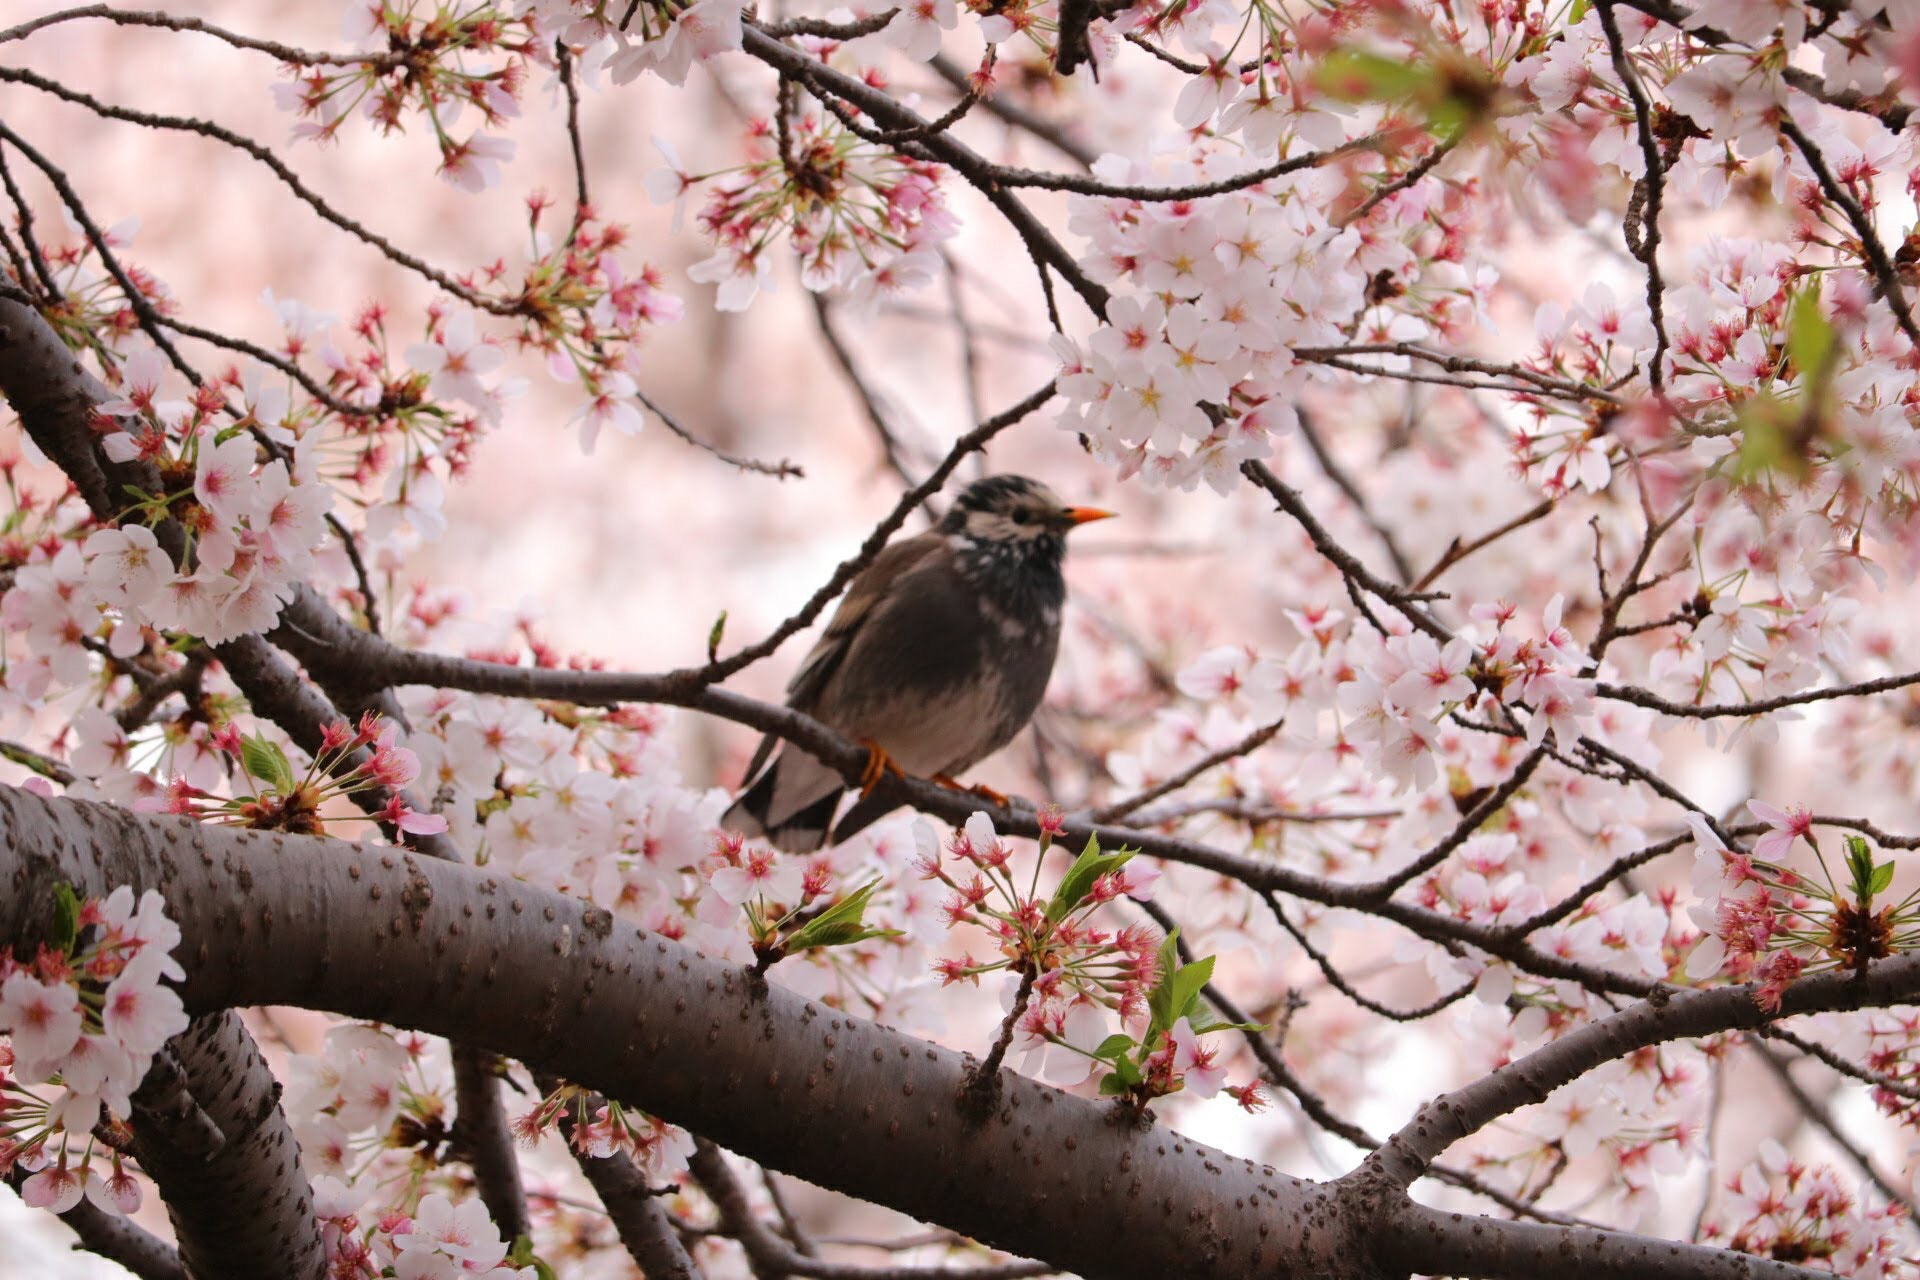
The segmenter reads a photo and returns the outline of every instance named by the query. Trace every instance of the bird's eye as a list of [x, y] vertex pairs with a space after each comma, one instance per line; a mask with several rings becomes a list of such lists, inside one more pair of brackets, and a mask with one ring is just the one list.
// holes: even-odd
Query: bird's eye
[[1015, 522], [1021, 524], [1028, 524], [1032, 522], [1032, 512], [1022, 509], [1014, 512], [1012, 517]]

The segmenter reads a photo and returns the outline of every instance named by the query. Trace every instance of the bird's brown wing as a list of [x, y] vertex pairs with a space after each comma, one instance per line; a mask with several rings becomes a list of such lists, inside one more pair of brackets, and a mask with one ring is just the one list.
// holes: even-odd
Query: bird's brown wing
[[[931, 532], [890, 543], [853, 579], [823, 633], [788, 685], [787, 705], [806, 714], [814, 714], [821, 693], [843, 661], [863, 623], [874, 615], [899, 580], [908, 572], [945, 545], [944, 535]], [[770, 734], [761, 741], [745, 775], [754, 779], [771, 754], [778, 740]]]

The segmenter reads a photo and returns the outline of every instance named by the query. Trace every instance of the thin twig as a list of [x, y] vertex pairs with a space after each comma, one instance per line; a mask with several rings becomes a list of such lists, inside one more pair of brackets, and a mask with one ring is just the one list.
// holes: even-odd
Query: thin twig
[[1897, 270], [1880, 241], [1870, 219], [1859, 203], [1835, 178], [1820, 151], [1788, 114], [1782, 113], [1779, 123], [1780, 132], [1794, 142], [1825, 195], [1844, 212], [1860, 241], [1862, 252], [1883, 296], [1902, 330], [1916, 351], [1920, 351], [1920, 328], [1913, 315]]
[[881, 407], [878, 393], [868, 383], [853, 355], [835, 327], [828, 302], [822, 294], [810, 292], [809, 296], [819, 332], [847, 382], [853, 390], [878, 441], [887, 466], [905, 483], [913, 482], [899, 442]]
[[636, 390], [633, 394], [638, 401], [667, 427], [670, 432], [687, 443], [742, 471], [771, 476], [777, 479], [804, 478], [804, 470], [786, 458], [770, 462], [730, 453], [698, 437], [643, 392]]
[[1090, 817], [1093, 822], [1106, 823], [1118, 821], [1146, 805], [1187, 785], [1201, 774], [1219, 765], [1241, 757], [1265, 744], [1281, 729], [1284, 718], [1261, 726], [1240, 740], [1206, 755], [1172, 776], [1131, 796], [1093, 811]]
[[[1644, 265], [1647, 274], [1646, 297], [1657, 344], [1648, 365], [1649, 383], [1656, 395], [1664, 390], [1664, 363], [1669, 341], [1664, 322], [1663, 285], [1657, 258], [1660, 241], [1660, 215], [1664, 190], [1663, 160], [1653, 132], [1652, 105], [1625, 48], [1614, 12], [1614, 0], [1599, 0], [1597, 11], [1610, 48], [1612, 63], [1633, 105], [1645, 173], [1635, 191], [1636, 203], [1631, 203], [1622, 229], [1629, 251]], [[1644, 192], [1644, 208], [1634, 207]]]
[[1424, 590], [1432, 586], [1442, 573], [1486, 547], [1523, 527], [1545, 517], [1555, 509], [1556, 501], [1549, 498], [1481, 536], [1463, 544], [1456, 538], [1428, 570], [1411, 583], [1414, 590]]

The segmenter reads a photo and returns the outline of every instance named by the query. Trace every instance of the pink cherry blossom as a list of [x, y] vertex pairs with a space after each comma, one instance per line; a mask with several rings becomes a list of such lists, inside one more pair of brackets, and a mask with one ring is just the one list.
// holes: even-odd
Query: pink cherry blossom
[[81, 1034], [82, 1021], [77, 992], [70, 985], [45, 983], [24, 970], [17, 970], [0, 980], [0, 1025], [10, 1033], [18, 1071], [25, 1079], [42, 1079], [58, 1070], [58, 1063], [73, 1049]]

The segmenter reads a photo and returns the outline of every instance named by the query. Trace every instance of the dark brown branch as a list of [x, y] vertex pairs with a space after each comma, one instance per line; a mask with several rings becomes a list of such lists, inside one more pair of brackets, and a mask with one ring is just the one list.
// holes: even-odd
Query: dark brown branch
[[869, 384], [860, 370], [852, 352], [843, 341], [833, 322], [829, 303], [822, 294], [812, 292], [809, 296], [818, 330], [846, 381], [852, 389], [879, 444], [886, 465], [903, 482], [913, 485], [913, 477], [906, 464], [900, 444], [880, 405], [877, 392]]
[[509, 1243], [532, 1232], [525, 1193], [520, 1182], [518, 1157], [500, 1091], [501, 1060], [494, 1054], [458, 1042], [452, 1046], [452, 1064], [455, 1087], [455, 1134], [458, 1146], [473, 1171], [479, 1194], [503, 1239]]
[[730, 453], [697, 436], [643, 392], [635, 390], [634, 397], [678, 438], [737, 469], [752, 473], [771, 476], [777, 479], [803, 478], [805, 473], [801, 467], [784, 458], [772, 462]]
[[[571, 1154], [606, 1209], [624, 1247], [647, 1280], [701, 1280], [702, 1273], [683, 1245], [674, 1216], [666, 1209], [658, 1193], [647, 1182], [644, 1171], [622, 1152], [599, 1158], [575, 1146], [576, 1114], [572, 1105], [561, 1112], [559, 1128]], [[537, 1079], [539, 1089], [550, 1094], [561, 1082], [548, 1074]], [[607, 1100], [592, 1094], [584, 1101], [589, 1116], [597, 1112]]]
[[1439, 865], [1478, 831], [1482, 825], [1501, 810], [1531, 778], [1548, 753], [1547, 747], [1543, 744], [1532, 749], [1500, 784], [1485, 794], [1463, 814], [1452, 830], [1431, 849], [1405, 867], [1361, 889], [1382, 899]]
[[0, 80], [26, 84], [105, 117], [154, 129], [198, 134], [243, 152], [268, 167], [287, 190], [326, 221], [380, 253], [390, 261], [418, 275], [472, 306], [500, 314], [513, 314], [518, 303], [489, 298], [337, 210], [306, 185], [271, 149], [208, 120], [157, 114], [115, 106], [23, 69], [0, 66]]
[[1692, 842], [1694, 837], [1688, 832], [1646, 846], [1639, 850], [1616, 859], [1558, 902], [1511, 928], [1514, 937], [1524, 937], [1536, 930], [1556, 923], [1579, 909], [1607, 886], [1641, 866]]
[[1323, 473], [1349, 501], [1382, 545], [1402, 583], [1412, 583], [1413, 575], [1411, 566], [1391, 531], [1377, 516], [1352, 477], [1330, 452], [1306, 409], [1302, 407], [1295, 410], [1300, 432]]
[[1059, 1269], [1043, 1262], [1014, 1262], [995, 1265], [873, 1267], [827, 1260], [789, 1244], [773, 1232], [753, 1210], [746, 1188], [728, 1165], [720, 1147], [701, 1137], [689, 1162], [689, 1168], [718, 1211], [727, 1233], [741, 1244], [757, 1276], [772, 1280], [793, 1276], [813, 1277], [817, 1280], [1015, 1280], [1052, 1274]]
[[1424, 1005], [1405, 1010], [1398, 1010], [1367, 997], [1356, 989], [1336, 968], [1329, 957], [1312, 943], [1303, 930], [1288, 917], [1273, 894], [1262, 894], [1262, 898], [1277, 921], [1321, 972], [1329, 985], [1360, 1007], [1395, 1022], [1412, 1022], [1421, 1020], [1450, 1006], [1473, 992], [1478, 980], [1471, 980], [1450, 992], [1444, 993]]
[[900, 11], [896, 8], [890, 8], [881, 12], [841, 24], [817, 18], [797, 17], [775, 22], [760, 22], [758, 27], [771, 36], [782, 39], [797, 35], [845, 42], [882, 31]]
[[1479, 374], [1510, 379], [1529, 386], [1511, 386], [1464, 382], [1448, 383], [1529, 395], [1538, 395], [1623, 406], [1625, 402], [1609, 390], [1539, 372], [1517, 364], [1501, 364], [1472, 357], [1436, 351], [1417, 342], [1399, 341], [1375, 343], [1353, 343], [1336, 347], [1293, 347], [1295, 358], [1376, 376], [1405, 376], [1401, 372], [1351, 364], [1349, 358], [1361, 355], [1393, 355], [1430, 364], [1454, 374]]
[[1920, 672], [1887, 676], [1860, 682], [1776, 696], [1742, 704], [1689, 704], [1672, 701], [1638, 687], [1597, 681], [1593, 690], [1594, 696], [1644, 707], [1674, 717], [1690, 719], [1706, 719], [1726, 717], [1751, 717], [1790, 707], [1845, 698], [1860, 697], [1901, 689], [1920, 683]]
[[[947, 165], [976, 187], [1013, 227], [1041, 269], [1059, 272], [1097, 317], [1104, 315], [1108, 291], [1086, 278], [1071, 255], [1044, 224], [1010, 192], [1011, 178], [1028, 172], [991, 164], [951, 135], [939, 133], [902, 148]], [[744, 50], [787, 76], [801, 80], [826, 103], [829, 95], [857, 108], [885, 128], [919, 129], [928, 122], [887, 94], [860, 79], [835, 70], [810, 55], [785, 45], [749, 22], [743, 32]], [[842, 115], [842, 121], [860, 132], [857, 123]]]
[[[0, 901], [0, 943], [31, 945], [61, 881], [94, 895], [118, 883], [161, 890], [184, 936], [188, 975], [180, 991], [191, 1012], [269, 1003], [314, 1008], [467, 1039], [572, 1078], [788, 1171], [1075, 1271], [1124, 1278], [1267, 1274], [1352, 1274], [1351, 1261], [1417, 1247], [1434, 1270], [1480, 1272], [1452, 1264], [1493, 1242], [1542, 1238], [1494, 1220], [1455, 1217], [1445, 1230], [1406, 1205], [1401, 1166], [1546, 1087], [1640, 1044], [1759, 1023], [1749, 987], [1680, 994], [1584, 1028], [1442, 1101], [1347, 1179], [1324, 1187], [1302, 1182], [1157, 1130], [1114, 1124], [1105, 1107], [1003, 1074], [1000, 1104], [965, 1128], [952, 1125], [969, 1066], [963, 1057], [752, 980], [743, 970], [637, 930], [582, 902], [452, 863], [343, 842], [213, 828], [0, 788], [0, 877], [16, 889]], [[1905, 956], [1854, 974], [1806, 978], [1786, 990], [1789, 1013], [1912, 1001], [1920, 992], [1920, 956]], [[1580, 1261], [1558, 1271], [1572, 1280], [1656, 1248], [1669, 1260], [1644, 1276], [1713, 1276], [1736, 1255], [1616, 1232], [1580, 1232]], [[1754, 1276], [1805, 1277], [1805, 1270], [1742, 1259]], [[1113, 1170], [1126, 1169], [1139, 1190], [1114, 1197]], [[1134, 1203], [1177, 1206], [1168, 1214], [1134, 1212]], [[556, 985], [577, 994], [555, 1002]]]
[[1424, 590], [1432, 586], [1441, 574], [1481, 550], [1512, 533], [1551, 514], [1557, 505], [1553, 499], [1543, 499], [1540, 503], [1490, 531], [1464, 544], [1456, 538], [1427, 571], [1411, 582], [1412, 589]]
[[[617, 921], [603, 909], [497, 875], [389, 848], [208, 827], [0, 787], [0, 944], [30, 945], [51, 915], [55, 885], [64, 881], [91, 895], [118, 884], [160, 889], [185, 937], [183, 998], [191, 1012], [264, 1004], [316, 1008], [478, 1043], [689, 1128], [760, 1162], [1083, 1274], [1149, 1278], [1254, 1273], [1288, 1260], [1308, 1272], [1325, 1267], [1363, 1231], [1337, 1241], [1274, 1224], [1306, 1221], [1308, 1185], [1162, 1131], [1113, 1124], [1105, 1107], [1005, 1073], [997, 1106], [963, 1129], [955, 1123], [970, 1064], [962, 1056], [750, 979], [744, 970]], [[1113, 1171], [1124, 1167], [1138, 1177], [1145, 1204], [1172, 1196], [1197, 1214], [1134, 1214], [1107, 1189]], [[253, 1275], [288, 1273], [286, 1255]], [[1045, 1180], [1046, 1196], [1030, 1195], [1033, 1176]], [[1016, 1162], [1032, 1175], [1006, 1177]]]
[[1459, 130], [1436, 144], [1418, 161], [1397, 177], [1377, 187], [1352, 211], [1334, 220], [1335, 227], [1344, 227], [1365, 219], [1383, 202], [1418, 183], [1436, 168], [1466, 138], [1465, 130]]
[[[980, 102], [981, 108], [1010, 126], [1030, 134], [1076, 162], [1084, 169], [1090, 169], [1098, 156], [1093, 149], [1069, 135], [1064, 128], [1000, 94], [990, 93]], [[928, 68], [954, 88], [965, 90], [971, 85], [969, 74], [944, 54], [936, 54], [928, 63]]]
[[[25, 252], [33, 268], [33, 274], [45, 296], [42, 301], [50, 301], [61, 296], [61, 290], [33, 231], [33, 213], [5, 161], [4, 148], [0, 148], [0, 181], [15, 207], [17, 224]], [[23, 275], [20, 282], [24, 286], [31, 282]]]
[[1870, 1070], [1845, 1058], [1826, 1046], [1778, 1026], [1758, 1029], [1754, 1034], [1783, 1043], [1820, 1062], [1836, 1073], [1911, 1101], [1920, 1101], [1920, 1087]]
[[0, 740], [0, 757], [10, 761], [40, 776], [65, 786], [73, 783], [77, 776], [66, 764], [18, 743], [7, 740]]
[[[139, 1280], [190, 1280], [176, 1250], [172, 1245], [147, 1231], [125, 1216], [103, 1210], [84, 1197], [73, 1208], [59, 1215], [60, 1221], [78, 1236], [73, 1249], [87, 1251], [118, 1264]], [[4, 1180], [17, 1192], [29, 1173], [17, 1166]]]
[[1834, 971], [1796, 981], [1784, 989], [1778, 1014], [1763, 1012], [1751, 984], [1685, 992], [1662, 987], [1659, 996], [1579, 1028], [1468, 1085], [1428, 1104], [1369, 1161], [1370, 1168], [1403, 1186], [1423, 1172], [1426, 1162], [1495, 1120], [1524, 1106], [1546, 1100], [1553, 1092], [1607, 1062], [1652, 1045], [1762, 1027], [1778, 1019], [1817, 1011], [1848, 1010], [1911, 1002], [1920, 992], [1920, 954], [1908, 954], [1874, 964], [1863, 972]]
[[403, 55], [316, 53], [278, 42], [248, 36], [221, 28], [195, 17], [114, 8], [104, 3], [56, 11], [0, 31], [0, 44], [16, 41], [53, 25], [84, 18], [100, 18], [122, 26], [159, 28], [173, 31], [204, 34], [237, 48], [265, 53], [286, 64], [302, 66], [314, 65], [359, 66], [378, 70], [399, 66], [404, 60]]
[[178, 1069], [152, 1073], [133, 1096], [134, 1151], [143, 1171], [155, 1182], [166, 1205], [185, 1268], [198, 1280], [245, 1280], [264, 1275], [282, 1275], [294, 1280], [320, 1280], [328, 1268], [309, 1184], [299, 1166], [299, 1146], [278, 1104], [279, 1086], [236, 1012], [215, 1010], [205, 1012], [167, 1046]]
[[1115, 822], [1151, 803], [1186, 786], [1202, 774], [1221, 764], [1240, 758], [1264, 745], [1280, 730], [1284, 722], [1284, 718], [1259, 727], [1240, 740], [1209, 753], [1170, 777], [1133, 795], [1094, 810], [1090, 816], [1091, 821], [1102, 824]]
[[557, 73], [564, 90], [567, 105], [566, 132], [575, 178], [575, 212], [569, 232], [570, 241], [591, 205], [588, 169], [579, 117], [580, 95], [575, 75], [573, 55], [563, 41], [555, 41], [555, 52]]
[[1870, 1180], [1888, 1202], [1899, 1207], [1911, 1223], [1915, 1220], [1915, 1209], [1909, 1197], [1881, 1172], [1869, 1155], [1840, 1128], [1826, 1103], [1812, 1096], [1793, 1076], [1789, 1063], [1762, 1040], [1752, 1039], [1747, 1042], [1754, 1055], [1760, 1059], [1803, 1116], [1840, 1150], [1863, 1176]]
[[1287, 485], [1263, 463], [1256, 460], [1243, 464], [1241, 471], [1271, 496], [1279, 507], [1299, 523], [1316, 550], [1349, 580], [1394, 607], [1417, 628], [1443, 643], [1451, 639], [1451, 633], [1433, 618], [1423, 604], [1431, 597], [1392, 583], [1377, 576], [1333, 537], [1313, 514], [1298, 491]]
[[1820, 151], [1788, 114], [1783, 112], [1779, 121], [1780, 132], [1795, 144], [1824, 194], [1843, 211], [1860, 242], [1862, 254], [1883, 298], [1915, 350], [1920, 352], [1920, 332], [1896, 268], [1879, 239], [1870, 219], [1860, 204], [1833, 175]]
[[1664, 321], [1664, 289], [1657, 257], [1660, 240], [1660, 217], [1664, 188], [1663, 159], [1654, 135], [1653, 107], [1626, 51], [1614, 12], [1614, 0], [1598, 0], [1597, 11], [1610, 48], [1612, 63], [1633, 106], [1645, 172], [1635, 193], [1637, 205], [1643, 195], [1643, 207], [1631, 207], [1623, 229], [1628, 249], [1646, 267], [1646, 299], [1657, 343], [1648, 365], [1649, 383], [1656, 395], [1663, 390], [1665, 377], [1663, 366], [1669, 343]]

